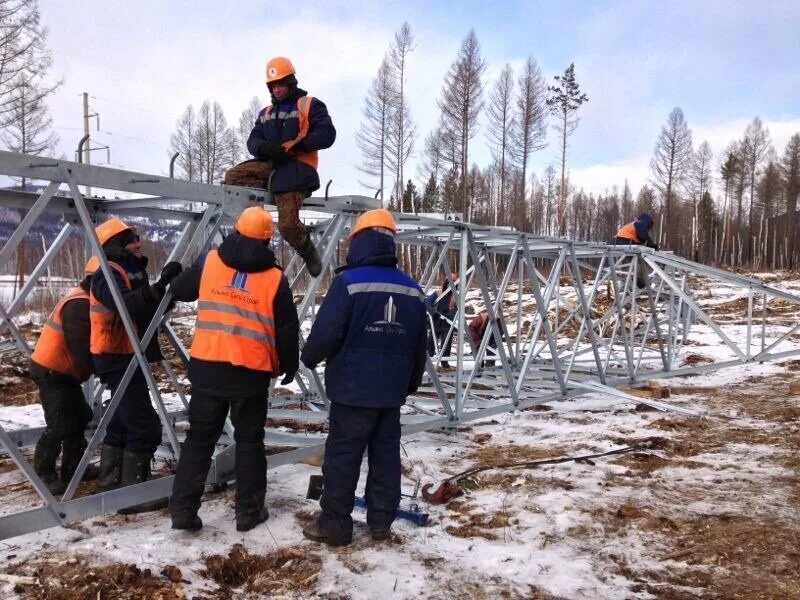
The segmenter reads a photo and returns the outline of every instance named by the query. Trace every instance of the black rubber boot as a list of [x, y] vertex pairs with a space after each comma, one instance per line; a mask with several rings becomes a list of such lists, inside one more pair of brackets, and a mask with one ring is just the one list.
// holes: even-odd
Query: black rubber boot
[[320, 257], [316, 247], [309, 236], [303, 246], [298, 249], [298, 252], [305, 263], [309, 274], [313, 277], [319, 276], [322, 270], [322, 266]]
[[118, 488], [120, 486], [123, 455], [123, 449], [103, 444], [101, 451], [100, 464], [97, 483], [97, 492], [103, 492]]
[[[146, 481], [150, 478], [150, 466], [153, 459], [153, 454], [143, 454], [135, 453], [125, 450], [123, 456], [120, 487], [123, 487], [140, 483]], [[124, 515], [155, 511], [167, 507], [169, 498], [165, 497], [156, 500], [145, 502], [127, 508], [119, 509], [118, 514]]]
[[[61, 466], [61, 481], [66, 485], [68, 485], [77, 468], [79, 463], [88, 444], [83, 436], [73, 438], [65, 438], [63, 444], [63, 452]], [[96, 465], [88, 464], [82, 478], [82, 481], [87, 481], [99, 478], [99, 470]]]
[[315, 519], [313, 523], [303, 529], [303, 536], [313, 541], [323, 543], [332, 546], [342, 546], [349, 545], [352, 541], [352, 532], [337, 534], [333, 534], [320, 527], [319, 520]]
[[371, 537], [373, 541], [385, 541], [391, 539], [391, 530], [389, 526], [384, 528], [370, 528]]
[[59, 477], [56, 471], [56, 460], [61, 451], [61, 441], [54, 441], [45, 435], [43, 435], [36, 444], [34, 456], [34, 469], [47, 486], [50, 492], [55, 495], [61, 494], [65, 491], [65, 486]]
[[249, 531], [261, 523], [265, 522], [270, 517], [266, 507], [262, 507], [261, 510], [255, 513], [249, 513], [245, 515], [236, 515], [236, 530], [242, 532]]
[[172, 529], [195, 531], [199, 530], [203, 527], [203, 523], [200, 517], [196, 515], [184, 516], [172, 516]]

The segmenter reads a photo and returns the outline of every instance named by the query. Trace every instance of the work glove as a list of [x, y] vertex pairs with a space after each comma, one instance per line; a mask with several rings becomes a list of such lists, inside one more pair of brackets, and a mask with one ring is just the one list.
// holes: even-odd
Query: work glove
[[160, 277], [157, 283], [166, 288], [166, 286], [182, 272], [183, 268], [181, 263], [176, 261], [171, 261], [164, 266], [161, 272]]
[[272, 161], [275, 164], [282, 164], [288, 160], [289, 156], [281, 144], [265, 142], [258, 147], [258, 155], [260, 159]]
[[147, 286], [146, 293], [150, 300], [154, 303], [159, 303], [165, 294], [166, 290], [166, 286], [159, 281], [151, 285]]
[[280, 382], [281, 385], [287, 385], [293, 382], [296, 375], [296, 371], [293, 372], [287, 373], [286, 373], [282, 380]]

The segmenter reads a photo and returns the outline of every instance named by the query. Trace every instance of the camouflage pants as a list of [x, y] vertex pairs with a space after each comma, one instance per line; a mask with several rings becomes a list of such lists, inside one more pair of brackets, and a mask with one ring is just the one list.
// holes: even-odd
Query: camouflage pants
[[[301, 248], [307, 243], [308, 235], [306, 228], [300, 220], [299, 213], [305, 198], [305, 193], [301, 191], [275, 193], [275, 200], [278, 210], [278, 228], [282, 238], [295, 249]], [[249, 160], [233, 167], [225, 172], [224, 184], [267, 189], [273, 168], [271, 161]]]

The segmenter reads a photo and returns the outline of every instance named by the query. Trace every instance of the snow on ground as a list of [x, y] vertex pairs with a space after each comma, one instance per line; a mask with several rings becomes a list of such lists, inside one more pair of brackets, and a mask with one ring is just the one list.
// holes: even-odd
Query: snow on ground
[[[442, 506], [404, 497], [403, 504], [417, 503], [431, 518], [426, 528], [398, 519], [390, 543], [372, 543], [366, 528], [364, 511], [356, 507], [354, 544], [334, 550], [303, 539], [301, 529], [319, 507], [305, 497], [309, 476], [320, 472], [318, 467], [301, 463], [269, 471], [267, 501], [271, 519], [244, 535], [235, 531], [232, 489], [208, 495], [200, 512], [206, 526], [198, 533], [172, 531], [166, 511], [134, 516], [103, 515], [66, 528], [55, 528], [0, 542], [1, 571], [21, 576], [38, 574], [53, 585], [66, 585], [60, 574], [70, 573], [73, 589], [96, 596], [103, 565], [135, 564], [142, 572], [117, 576], [102, 591], [108, 596], [238, 598], [265, 596], [297, 598], [636, 598], [800, 598], [800, 443], [800, 400], [787, 391], [800, 369], [800, 360], [780, 364], [751, 364], [711, 373], [658, 380], [677, 391], [666, 401], [699, 412], [703, 418], [664, 413], [599, 394], [588, 394], [537, 409], [494, 416], [455, 429], [417, 433], [403, 438], [403, 492], [410, 494], [418, 483], [435, 483], [473, 466], [597, 453], [648, 442], [650, 446], [624, 455], [531, 468], [486, 471], [465, 481], [466, 494]], [[729, 355], [706, 325], [693, 327], [691, 351], [716, 360]], [[42, 423], [39, 405], [0, 408], [0, 423], [30, 426]], [[42, 597], [44, 588], [3, 584], [0, 576], [2, 597]], [[0, 497], [20, 478], [0, 467]], [[707, 291], [709, 304], [736, 299], [732, 293]], [[734, 341], [744, 339], [744, 326], [725, 326]], [[171, 564], [181, 569], [173, 581], [159, 574]], [[254, 559], [263, 560], [261, 570], [240, 566]], [[168, 404], [177, 408], [179, 400], [171, 394]], [[16, 500], [33, 496], [16, 491]], [[775, 338], [784, 328], [767, 332]]]

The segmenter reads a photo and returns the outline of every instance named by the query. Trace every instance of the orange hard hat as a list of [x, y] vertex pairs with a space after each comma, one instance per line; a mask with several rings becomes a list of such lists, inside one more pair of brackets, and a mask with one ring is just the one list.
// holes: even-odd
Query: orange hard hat
[[95, 227], [95, 232], [99, 239], [100, 244], [103, 245], [109, 240], [121, 232], [128, 230], [135, 232], [136, 228], [128, 225], [118, 218], [112, 218]]
[[236, 230], [241, 234], [247, 237], [258, 239], [264, 241], [268, 240], [272, 237], [274, 229], [273, 223], [273, 219], [270, 213], [261, 206], [252, 206], [245, 209], [239, 217], [236, 223]]
[[397, 228], [391, 213], [385, 209], [374, 209], [364, 213], [359, 216], [349, 237], [350, 240], [358, 233], [363, 230], [370, 228], [380, 228], [390, 230], [392, 234], [396, 234]]
[[292, 74], [295, 74], [295, 70], [291, 62], [288, 58], [279, 56], [271, 59], [267, 62], [266, 69], [266, 82], [271, 83], [282, 79]]
[[84, 273], [87, 274], [92, 274], [100, 268], [100, 264], [99, 260], [96, 256], [92, 256], [86, 263]]

